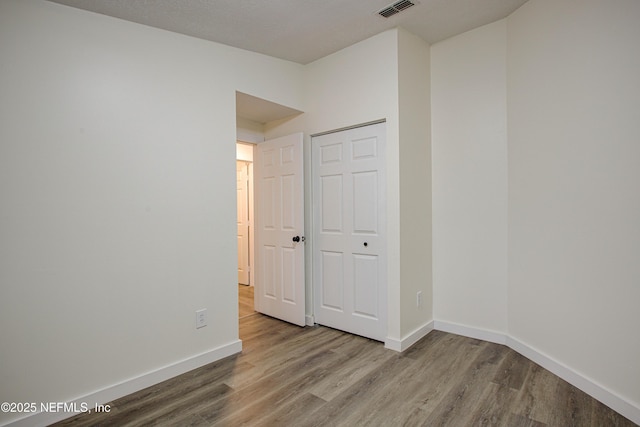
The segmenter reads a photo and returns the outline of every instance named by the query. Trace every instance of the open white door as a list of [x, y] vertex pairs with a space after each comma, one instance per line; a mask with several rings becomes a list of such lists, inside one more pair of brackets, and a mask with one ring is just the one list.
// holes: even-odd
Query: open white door
[[238, 252], [238, 284], [250, 285], [250, 261], [249, 254], [250, 246], [249, 242], [250, 238], [249, 194], [249, 162], [237, 161], [237, 218]]
[[255, 276], [255, 309], [259, 312], [301, 326], [305, 326], [304, 219], [303, 153], [303, 134], [299, 133], [257, 144], [254, 166], [256, 223], [255, 238], [256, 243]]

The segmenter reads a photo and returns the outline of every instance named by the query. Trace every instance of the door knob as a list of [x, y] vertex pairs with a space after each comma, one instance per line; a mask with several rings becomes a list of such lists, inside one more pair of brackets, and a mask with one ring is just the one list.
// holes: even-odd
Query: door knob
[[367, 247], [368, 245], [368, 243], [366, 242], [364, 242], [364, 246]]
[[302, 242], [300, 241], [304, 242], [305, 241], [305, 237], [303, 235], [302, 237], [298, 236], [294, 236], [292, 240], [297, 243], [298, 242]]

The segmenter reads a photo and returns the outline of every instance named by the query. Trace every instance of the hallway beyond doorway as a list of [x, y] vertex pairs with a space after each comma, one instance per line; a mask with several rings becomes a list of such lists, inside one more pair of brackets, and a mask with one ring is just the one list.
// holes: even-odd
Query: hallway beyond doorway
[[245, 285], [238, 284], [239, 315], [239, 319], [255, 314], [256, 312], [254, 309], [254, 287]]

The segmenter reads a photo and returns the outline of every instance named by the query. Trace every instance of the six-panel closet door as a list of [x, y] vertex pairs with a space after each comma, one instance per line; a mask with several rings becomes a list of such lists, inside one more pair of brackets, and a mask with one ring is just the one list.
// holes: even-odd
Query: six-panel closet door
[[313, 233], [312, 246], [313, 262], [314, 316], [317, 323], [374, 339], [384, 341], [387, 330], [386, 241], [386, 205], [384, 152], [386, 131], [384, 122], [312, 137]]

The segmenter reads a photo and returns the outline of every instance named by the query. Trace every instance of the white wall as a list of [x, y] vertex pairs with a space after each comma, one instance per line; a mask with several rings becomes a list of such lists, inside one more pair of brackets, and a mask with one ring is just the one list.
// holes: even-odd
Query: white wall
[[502, 341], [534, 359], [637, 422], [640, 417], [640, 341], [634, 339], [640, 318], [636, 307], [640, 294], [640, 230], [636, 224], [640, 213], [639, 171], [637, 164], [640, 157], [640, 86], [636, 85], [640, 69], [639, 31], [640, 3], [629, 1], [529, 1], [509, 18], [432, 45], [433, 195], [434, 235], [434, 313], [436, 328]]
[[434, 297], [434, 318], [441, 322], [505, 334], [507, 330], [507, 153], [506, 130], [506, 20], [501, 20], [431, 46], [431, 67], [433, 137]]
[[[399, 112], [400, 234], [400, 302], [401, 324], [400, 336], [404, 341], [413, 332], [429, 325], [433, 318], [432, 285], [431, 174], [431, 113], [429, 100], [430, 96], [430, 54], [429, 45], [418, 37], [400, 28], [398, 32], [398, 86]], [[422, 306], [417, 305], [417, 292], [421, 292]]]
[[640, 342], [638, 338], [640, 289], [640, 193], [638, 185], [640, 181], [640, 50], [637, 45], [640, 40], [640, 3], [636, 0], [615, 0], [553, 1], [531, 0], [508, 18], [509, 218], [509, 334], [633, 404], [640, 415]]
[[[235, 199], [235, 90], [239, 90], [301, 108], [302, 66], [44, 1], [7, 0], [0, 2], [0, 293], [0, 401], [31, 402], [67, 401], [199, 355], [211, 357], [239, 348], [237, 322], [235, 203], [219, 203]], [[195, 310], [207, 307], [209, 326], [195, 330]], [[18, 416], [2, 413], [0, 425]]]

